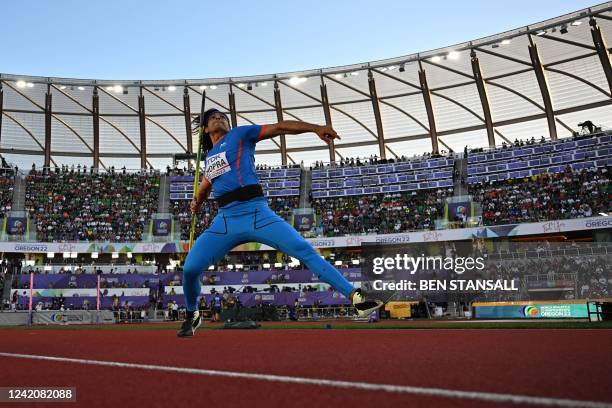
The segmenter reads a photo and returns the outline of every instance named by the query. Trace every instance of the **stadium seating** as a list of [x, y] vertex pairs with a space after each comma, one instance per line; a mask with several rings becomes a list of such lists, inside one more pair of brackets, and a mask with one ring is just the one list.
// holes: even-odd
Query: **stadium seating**
[[[298, 207], [301, 168], [258, 168], [256, 171], [261, 184], [267, 197], [270, 208], [283, 218], [289, 220], [294, 208]], [[189, 239], [191, 220], [190, 201], [193, 195], [193, 171], [185, 172], [181, 175], [174, 175], [170, 177], [170, 210], [180, 224], [181, 230], [181, 239]], [[196, 223], [196, 237], [209, 226], [217, 212], [218, 206], [214, 201], [210, 200], [204, 203]], [[215, 198], [211, 193], [211, 198]]]
[[443, 215], [444, 206], [446, 197], [452, 194], [452, 188], [442, 188], [435, 190], [422, 190], [410, 192], [364, 195], [360, 196], [348, 195], [344, 197], [322, 198], [313, 200], [312, 205], [318, 215], [323, 235], [328, 236], [338, 236], [347, 234], [368, 233], [392, 233], [423, 229], [433, 229], [435, 225], [435, 220]]
[[335, 236], [360, 233], [388, 233], [403, 232], [420, 229], [433, 229], [437, 218], [443, 214], [445, 196], [452, 195], [454, 158], [423, 156], [409, 159], [404, 157], [390, 160], [366, 159], [346, 159], [334, 166], [327, 166], [317, 163], [312, 171], [312, 206], [315, 210], [319, 220], [320, 233], [325, 236]]
[[[600, 133], [591, 136], [553, 141], [528, 142], [520, 145], [470, 153], [468, 159], [468, 191], [482, 207], [483, 225], [528, 222], [594, 216], [610, 210], [609, 171], [612, 165], [612, 133]], [[454, 157], [421, 156], [410, 159], [372, 160], [345, 159], [334, 166], [316, 164], [312, 169], [311, 204], [317, 216], [315, 230], [321, 236], [372, 233], [393, 233], [434, 228], [436, 220], [442, 217], [446, 197], [451, 196], [454, 188], [453, 173]], [[35, 171], [28, 175], [25, 204], [26, 210], [35, 222], [38, 241], [140, 241], [158, 202], [159, 176], [151, 174], [93, 174], [85, 169], [70, 170], [66, 168], [45, 175]], [[300, 167], [269, 168], [259, 165], [256, 171], [272, 209], [288, 221], [298, 206], [302, 171]], [[179, 223], [181, 239], [188, 240], [191, 221], [190, 201], [193, 187], [193, 171], [170, 170], [170, 211]], [[10, 209], [13, 182], [11, 176], [2, 176], [0, 183], [0, 218]], [[218, 211], [213, 200], [204, 203], [196, 227], [197, 236], [207, 228]]]
[[610, 209], [609, 171], [612, 165], [612, 134], [599, 134], [594, 136], [572, 140], [561, 140], [500, 148], [488, 152], [472, 154], [468, 157], [468, 175], [469, 191], [482, 206], [484, 225], [541, 221], [595, 216], [602, 212], [607, 213]]
[[612, 195], [609, 186], [609, 168], [582, 170], [578, 172], [572, 172], [568, 164], [567, 172], [563, 173], [543, 174], [522, 179], [516, 179], [474, 184], [470, 186], [470, 192], [473, 196], [475, 201], [481, 204], [484, 225], [520, 223], [595, 216], [602, 212], [607, 213], [610, 209], [610, 199]]
[[607, 133], [574, 140], [560, 140], [521, 146], [513, 146], [506, 148], [499, 148], [492, 151], [468, 155], [468, 183], [473, 184], [489, 181], [496, 181], [534, 176], [546, 173], [563, 173], [568, 165], [574, 171], [591, 168], [603, 168], [612, 165], [612, 133]]
[[[171, 200], [170, 207], [171, 212], [179, 224], [181, 233], [181, 239], [185, 240], [189, 239], [192, 217], [190, 207], [190, 200], [181, 199], [183, 200]], [[216, 215], [218, 207], [215, 201], [208, 200], [203, 203], [198, 218], [196, 219], [195, 232], [197, 238], [210, 224]]]
[[25, 209], [36, 222], [37, 236], [40, 241], [91, 241], [95, 240], [118, 241], [140, 241], [151, 214], [156, 210], [158, 204], [159, 176], [139, 173], [115, 173], [93, 174], [65, 169], [47, 174], [34, 171], [27, 177], [27, 185], [25, 201]]
[[356, 195], [361, 195], [445, 188], [453, 186], [452, 175], [454, 159], [449, 157], [442, 158], [400, 159], [385, 164], [336, 166], [312, 169], [312, 199]]
[[13, 191], [14, 185], [14, 181], [12, 176], [0, 176], [0, 219], [4, 218], [11, 209]]
[[[301, 168], [292, 167], [288, 168], [260, 169], [255, 171], [264, 190], [264, 194], [268, 197], [283, 196], [299, 196], [300, 180]], [[170, 200], [191, 200], [193, 191], [193, 170], [183, 175], [179, 175], [171, 176], [170, 195]], [[213, 194], [210, 198], [214, 198]]]

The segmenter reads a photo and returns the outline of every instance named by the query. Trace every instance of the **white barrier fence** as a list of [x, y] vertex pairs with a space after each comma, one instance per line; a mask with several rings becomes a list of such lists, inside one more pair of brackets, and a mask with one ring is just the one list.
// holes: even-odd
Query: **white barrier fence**
[[76, 311], [36, 311], [32, 312], [30, 321], [30, 313], [26, 312], [0, 312], [0, 326], [13, 326], [33, 324], [44, 325], [69, 325], [92, 324], [115, 324], [115, 317], [111, 311], [90, 311], [78, 310]]

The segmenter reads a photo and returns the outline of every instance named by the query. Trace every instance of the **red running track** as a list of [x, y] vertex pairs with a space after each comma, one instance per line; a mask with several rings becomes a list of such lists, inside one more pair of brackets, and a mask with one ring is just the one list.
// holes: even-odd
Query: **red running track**
[[[438, 330], [264, 330], [242, 331], [202, 330], [192, 339], [178, 339], [174, 331], [162, 330], [0, 330], [0, 352], [155, 365], [371, 383], [400, 385], [578, 400], [606, 402], [612, 406], [611, 368], [612, 364], [612, 330], [548, 330], [540, 329], [500, 330]], [[471, 407], [476, 406], [510, 406], [510, 403], [494, 403], [486, 400], [345, 388], [323, 385], [300, 384], [139, 369], [76, 364], [71, 362], [46, 361], [0, 356], [0, 386], [76, 386], [78, 406], [95, 407], [115, 406], [121, 408], [141, 405], [148, 408], [210, 404], [249, 407], [267, 406], [322, 407], [352, 404], [362, 407], [407, 406]], [[76, 404], [52, 404], [71, 407]]]

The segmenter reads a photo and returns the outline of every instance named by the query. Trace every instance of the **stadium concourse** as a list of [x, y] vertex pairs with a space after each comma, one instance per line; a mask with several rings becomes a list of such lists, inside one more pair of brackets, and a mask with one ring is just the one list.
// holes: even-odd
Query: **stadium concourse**
[[[141, 405], [156, 407], [188, 403], [308, 406], [350, 404], [362, 406], [515, 406], [612, 407], [610, 377], [612, 333], [609, 322], [612, 299], [612, 187], [612, 70], [606, 41], [612, 38], [612, 4], [608, 3], [461, 44], [380, 61], [316, 70], [244, 77], [191, 80], [117, 81], [0, 74], [0, 364], [3, 368], [1, 386], [45, 385], [76, 387], [79, 406]], [[227, 115], [232, 127], [291, 119], [332, 126], [343, 138], [326, 145], [312, 134], [288, 135], [258, 141], [254, 167], [269, 207], [293, 227], [355, 287], [386, 304], [366, 319], [360, 319], [350, 301], [316, 276], [299, 260], [261, 243], [244, 242], [202, 273], [198, 309], [206, 321], [191, 340], [177, 339], [176, 330], [186, 311], [182, 274], [194, 215], [191, 211], [198, 146], [192, 123], [198, 112], [212, 107]], [[414, 259], [441, 261], [438, 267], [415, 269], [403, 282], [505, 282], [518, 290], [412, 290], [377, 293], [371, 267], [375, 255], [381, 262], [399, 252]], [[220, 209], [212, 195], [195, 216], [196, 237], [208, 228]], [[483, 268], [466, 272], [442, 267], [442, 260], [483, 260]], [[259, 322], [261, 330], [221, 331], [224, 327], [251, 321]]]

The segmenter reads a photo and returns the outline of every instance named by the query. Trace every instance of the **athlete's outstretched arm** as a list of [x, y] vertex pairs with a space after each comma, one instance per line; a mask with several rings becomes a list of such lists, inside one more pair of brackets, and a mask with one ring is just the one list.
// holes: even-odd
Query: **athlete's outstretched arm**
[[273, 124], [265, 125], [261, 136], [259, 140], [269, 139], [284, 134], [298, 134], [311, 132], [317, 134], [320, 139], [329, 144], [335, 139], [340, 139], [340, 137], [331, 126], [322, 126], [299, 121], [295, 121], [287, 120], [288, 121], [283, 121]]

